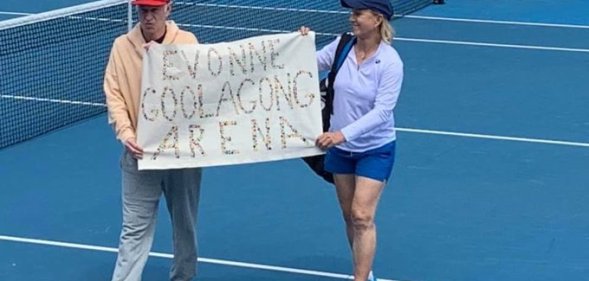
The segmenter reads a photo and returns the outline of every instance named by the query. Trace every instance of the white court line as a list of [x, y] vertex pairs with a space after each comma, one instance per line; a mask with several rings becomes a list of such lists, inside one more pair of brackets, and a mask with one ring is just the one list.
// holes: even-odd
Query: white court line
[[[535, 26], [544, 27], [572, 28], [583, 29], [589, 29], [589, 26], [570, 24], [557, 24], [551, 23], [529, 22], [513, 21], [491, 20], [459, 18], [425, 16], [411, 15], [395, 15], [396, 18], [400, 18], [404, 17], [409, 18], [430, 20], [447, 21], [467, 22], [472, 23], [487, 23], [492, 24], [515, 25]], [[350, 14], [350, 11], [329, 10], [311, 9], [289, 8], [255, 6], [253, 6], [218, 4], [203, 4], [188, 2], [177, 2], [175, 3], [181, 5], [206, 7], [227, 8], [259, 10], [266, 10], [270, 11], [275, 10], [279, 11], [300, 12], [314, 13], [335, 14]]]
[[[556, 47], [548, 46], [524, 45], [508, 44], [462, 41], [446, 40], [426, 39], [402, 37], [396, 37], [392, 40], [411, 42], [427, 43], [474, 46], [521, 49], [551, 51], [574, 52], [589, 53], [589, 49]], [[229, 30], [258, 32], [281, 33], [286, 33], [293, 32], [293, 30], [266, 29], [242, 27], [234, 27], [210, 25], [186, 24], [178, 24], [179, 26], [200, 28]], [[338, 37], [341, 34], [316, 32], [317, 35]]]
[[175, 2], [175, 4], [180, 5], [192, 6], [203, 7], [228, 8], [241, 9], [256, 10], [277, 11], [300, 12], [314, 13], [331, 14], [343, 14], [347, 15], [351, 13], [348, 11], [328, 10], [312, 9], [290, 8], [274, 7], [252, 6], [235, 5], [221, 4], [194, 3], [195, 2]]
[[534, 143], [546, 144], [567, 146], [582, 147], [589, 147], [589, 143], [575, 142], [542, 139], [538, 139], [517, 137], [477, 134], [442, 131], [430, 130], [419, 129], [405, 128], [396, 128], [396, 130], [402, 132], [417, 133], [426, 134], [441, 135], [463, 137], [472, 138], [487, 139], [519, 142]]
[[33, 15], [30, 13], [13, 12], [4, 11], [0, 11], [0, 15], [15, 15], [22, 16]]
[[[546, 46], [528, 45], [493, 43], [466, 41], [446, 40], [428, 39], [401, 37], [395, 37], [393, 40], [409, 42], [430, 43], [439, 44], [460, 45], [486, 47], [521, 49], [551, 51], [572, 52], [589, 53], [589, 49]], [[213, 29], [260, 32], [267, 33], [287, 33], [295, 31], [293, 30], [263, 29], [261, 28], [235, 27], [211, 25], [187, 24], [178, 23], [179, 26], [186, 27], [191, 27]], [[122, 22], [126, 20], [118, 19], [96, 18], [87, 18], [72, 16], [70, 18], [90, 20], [103, 21]], [[222, 5], [199, 4], [191, 3], [198, 6], [206, 5], [209, 6], [245, 7], [249, 6]], [[328, 36], [338, 36], [341, 34], [316, 32], [317, 35]], [[265, 7], [255, 7], [262, 9], [272, 9]]]
[[573, 48], [555, 47], [547, 46], [525, 45], [509, 44], [491, 43], [479, 42], [465, 41], [443, 40], [425, 39], [413, 38], [395, 37], [393, 40], [412, 42], [431, 43], [441, 44], [462, 45], [488, 47], [506, 48], [521, 49], [538, 50], [551, 51], [574, 52], [589, 53], [589, 49]]
[[[397, 15], [395, 16], [401, 18], [401, 17], [427, 20], [448, 21], [474, 23], [486, 23], [490, 24], [513, 25], [534, 26], [543, 27], [568, 28], [581, 29], [589, 29], [588, 25], [566, 24], [553, 23], [531, 22], [498, 20], [475, 19], [427, 16], [413, 15]], [[349, 11], [326, 10], [314, 9], [286, 8], [274, 7], [252, 6], [217, 4], [212, 4], [188, 2], [176, 2], [177, 5], [196, 6], [207, 7], [230, 8], [242, 9], [279, 11], [300, 12], [314, 13], [335, 14], [349, 14]], [[11, 15], [33, 15], [31, 13], [0, 11], [0, 14]]]
[[41, 102], [57, 103], [61, 104], [82, 105], [91, 106], [102, 107], [106, 107], [106, 104], [102, 103], [85, 102], [81, 101], [63, 100], [56, 99], [42, 98], [30, 97], [26, 96], [6, 95], [0, 95], [0, 98], [10, 99], [17, 100], [23, 100]]
[[[394, 15], [399, 18], [404, 17], [409, 18], [431, 20], [464, 22], [497, 24], [512, 25], [521, 25], [532, 26], [549, 27], [570, 28], [589, 29], [589, 26], [569, 24], [556, 24], [550, 23], [530, 22], [512, 21], [492, 20], [457, 18], [426, 16], [410, 15]], [[255, 6], [232, 5], [224, 4], [210, 4], [204, 3], [182, 2], [176, 2], [178, 5], [195, 6], [205, 7], [228, 8], [258, 10], [300, 12], [314, 13], [335, 14], [350, 14], [350, 11], [332, 10], [308, 9], [292, 8], [271, 7]]]
[[[71, 16], [67, 16], [68, 18], [73, 19], [93, 20], [94, 21], [113, 22], [124, 22], [127, 20], [125, 19], [119, 19], [103, 18], [91, 17]], [[0, 15], [17, 15], [24, 16], [33, 15], [32, 13], [28, 13], [10, 12], [4, 12], [0, 11]]]
[[589, 26], [584, 25], [566, 24], [556, 24], [550, 23], [530, 22], [511, 21], [493, 20], [473, 19], [461, 18], [437, 17], [429, 16], [405, 15], [404, 18], [423, 19], [427, 20], [450, 21], [476, 23], [503, 24], [501, 25], [517, 25], [532, 26], [545, 27], [568, 28], [585, 29], [589, 29]]
[[[333, 273], [320, 271], [300, 269], [285, 267], [251, 263], [233, 261], [199, 257], [197, 262], [228, 266], [263, 270], [281, 272], [305, 275], [327, 277], [337, 279], [353, 279], [353, 276], [344, 274]], [[35, 239], [11, 236], [0, 235], [0, 240], [14, 242], [50, 246], [95, 251], [117, 253], [119, 249], [115, 248], [74, 243]], [[149, 256], [161, 258], [172, 259], [173, 255], [168, 253], [150, 252]], [[381, 281], [397, 281], [397, 280], [378, 278]]]
[[[394, 40], [400, 41], [438, 44], [461, 45], [487, 47], [507, 48], [520, 49], [540, 50], [549, 51], [578, 52], [585, 53], [589, 53], [589, 49], [544, 46], [526, 45], [508, 44], [492, 43], [465, 41], [443, 40], [399, 37], [395, 37]], [[178, 25], [184, 27], [191, 27], [213, 29], [244, 31], [275, 33], [286, 33], [293, 32], [293, 30], [266, 29], [242, 27], [234, 27], [210, 25], [184, 24], [179, 23]], [[71, 18], [91, 20], [121, 22], [125, 20], [119, 20], [100, 18], [85, 18], [72, 16]], [[327, 33], [317, 32], [317, 35], [328, 36], [338, 36], [341, 34], [331, 33]]]
[[[530, 138], [503, 136], [455, 132], [407, 128], [403, 128], [397, 127], [396, 130], [400, 132], [419, 133], [424, 134], [441, 135], [473, 138], [499, 140], [546, 144], [578, 147], [589, 147], [589, 143], [588, 143], [554, 140]], [[63, 104], [80, 105], [100, 107], [107, 107], [107, 105], [103, 103], [96, 103], [79, 101], [38, 98], [22, 96], [4, 95], [0, 95], [0, 98], [41, 102], [46, 102]]]

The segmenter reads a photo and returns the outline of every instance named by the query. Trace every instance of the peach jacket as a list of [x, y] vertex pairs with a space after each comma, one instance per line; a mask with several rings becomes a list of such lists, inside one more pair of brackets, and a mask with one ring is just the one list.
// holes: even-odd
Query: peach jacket
[[[110, 57], [106, 68], [104, 80], [104, 89], [108, 110], [108, 118], [109, 122], [115, 131], [117, 139], [123, 142], [132, 138], [136, 138], [137, 123], [141, 90], [142, 60], [145, 50], [142, 46], [146, 43], [142, 34], [139, 23], [133, 29], [126, 34], [120, 36], [115, 40], [111, 50]], [[177, 25], [172, 21], [168, 21], [163, 44], [197, 44], [198, 42], [194, 34], [179, 29]]]

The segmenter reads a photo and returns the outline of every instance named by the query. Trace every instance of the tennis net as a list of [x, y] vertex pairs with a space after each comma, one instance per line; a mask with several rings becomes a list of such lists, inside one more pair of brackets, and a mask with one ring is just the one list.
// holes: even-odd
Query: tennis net
[[[0, 22], [0, 113], [0, 148], [23, 141], [73, 123], [105, 112], [105, 100], [102, 88], [103, 75], [112, 43], [116, 37], [126, 32], [136, 20], [127, 0], [103, 0], [77, 6]], [[349, 28], [347, 23], [349, 12], [339, 6], [339, 0], [202, 0], [198, 1], [175, 1], [171, 18], [184, 29], [194, 32], [201, 42], [210, 43], [235, 40], [258, 35], [271, 33], [292, 32], [302, 25], [308, 26], [317, 32], [317, 46], [321, 47]], [[433, 0], [393, 0], [396, 16], [402, 16], [427, 6]]]

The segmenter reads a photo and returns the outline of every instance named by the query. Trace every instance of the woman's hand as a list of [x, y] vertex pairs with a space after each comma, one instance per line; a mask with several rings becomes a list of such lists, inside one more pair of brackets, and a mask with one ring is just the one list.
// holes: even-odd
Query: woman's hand
[[326, 132], [319, 136], [316, 141], [316, 146], [324, 150], [325, 150], [336, 145], [338, 145], [344, 142], [345, 142], [345, 136], [339, 131], [337, 132]]

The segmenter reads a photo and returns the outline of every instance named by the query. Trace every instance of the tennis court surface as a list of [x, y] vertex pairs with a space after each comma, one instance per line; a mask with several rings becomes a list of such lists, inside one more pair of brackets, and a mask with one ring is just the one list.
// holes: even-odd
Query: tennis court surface
[[[398, 35], [393, 44], [405, 62], [405, 84], [395, 112], [398, 126], [397, 159], [392, 178], [382, 197], [377, 216], [379, 243], [374, 268], [379, 280], [420, 281], [523, 281], [588, 280], [589, 272], [589, 106], [589, 2], [580, 0], [561, 1], [449, 0], [443, 5], [429, 5], [416, 1], [394, 1], [405, 16], [392, 21]], [[0, 84], [0, 281], [85, 280], [109, 280], [114, 266], [121, 223], [119, 159], [121, 148], [107, 124], [101, 78], [113, 37], [128, 30], [126, 1], [50, 1], [43, 3], [11, 0], [0, 3]], [[301, 160], [209, 168], [204, 170], [198, 232], [200, 255], [198, 281], [254, 280], [349, 280], [351, 261], [334, 189], [312, 174]], [[318, 47], [348, 28], [346, 11], [338, 8], [338, 1], [211, 0], [207, 1], [175, 1], [174, 19], [206, 42], [217, 42], [270, 33], [295, 31], [303, 23], [318, 32]], [[171, 258], [171, 228], [165, 207], [161, 205], [153, 252], [144, 272], [144, 281], [167, 280]], [[58, 12], [42, 13], [62, 7]]]

